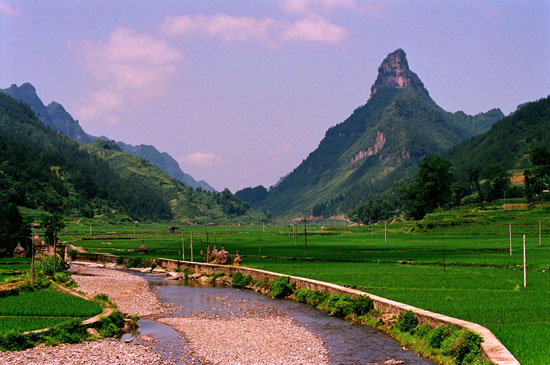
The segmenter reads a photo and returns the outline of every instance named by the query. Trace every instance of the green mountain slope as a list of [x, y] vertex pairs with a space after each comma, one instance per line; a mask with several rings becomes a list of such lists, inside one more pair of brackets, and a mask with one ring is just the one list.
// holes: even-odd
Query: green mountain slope
[[509, 116], [503, 118], [494, 124], [488, 132], [476, 136], [453, 147], [444, 155], [453, 163], [455, 174], [466, 181], [466, 169], [471, 168], [478, 168], [480, 172], [485, 167], [492, 164], [499, 164], [506, 169], [522, 169], [530, 167], [529, 154], [534, 146], [540, 145], [550, 149], [550, 96], [524, 105]]
[[240, 218], [244, 221], [252, 219], [248, 206], [237, 199], [228, 191], [218, 193], [206, 192], [201, 189], [193, 189], [170, 177], [157, 167], [143, 159], [125, 153], [115, 144], [101, 140], [88, 144], [80, 144], [44, 125], [27, 105], [17, 101], [6, 94], [0, 93], [0, 204], [14, 202], [21, 206], [90, 217], [117, 213], [120, 218], [143, 220], [174, 220], [206, 223], [214, 220]]
[[371, 96], [366, 104], [356, 109], [346, 121], [329, 129], [317, 148], [290, 174], [271, 190], [263, 200], [251, 204], [258, 209], [267, 209], [277, 216], [294, 216], [308, 214], [328, 216], [347, 212], [368, 196], [372, 196], [390, 188], [394, 181], [411, 176], [417, 168], [417, 162], [430, 154], [440, 154], [458, 142], [487, 129], [494, 122], [503, 116], [498, 109], [474, 116], [469, 116], [461, 112], [453, 113], [446, 112], [433, 101], [418, 76], [409, 69], [404, 50], [399, 49], [391, 54], [382, 62], [377, 79], [371, 89]]
[[[29, 83], [25, 83], [18, 87], [14, 84], [5, 89], [0, 89], [0, 92], [7, 94], [20, 101], [29, 105], [43, 123], [77, 141], [83, 143], [89, 143], [98, 139], [110, 141], [108, 137], [98, 137], [87, 134], [76, 120], [66, 111], [62, 105], [56, 102], [52, 102], [46, 107], [39, 97], [34, 86]], [[148, 145], [143, 145], [135, 146], [121, 142], [116, 143], [126, 152], [145, 159], [156, 165], [170, 176], [179, 180], [191, 187], [195, 188], [200, 187], [205, 190], [213, 191], [216, 190], [203, 180], [197, 181], [190, 175], [183, 172], [176, 161], [170, 155], [165, 152], [161, 153], [154, 146]]]

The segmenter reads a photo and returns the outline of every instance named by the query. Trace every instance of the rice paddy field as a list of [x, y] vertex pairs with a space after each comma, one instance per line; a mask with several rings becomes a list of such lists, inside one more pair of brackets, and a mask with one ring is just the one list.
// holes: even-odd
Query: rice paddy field
[[64, 294], [51, 290], [39, 290], [4, 297], [0, 297], [0, 334], [10, 331], [28, 331], [38, 329], [46, 328], [74, 319], [82, 320], [93, 316], [101, 312], [101, 305], [76, 297]]
[[[206, 251], [206, 245], [223, 247], [233, 255], [238, 248], [244, 265], [294, 275], [312, 278], [358, 288], [362, 290], [436, 312], [479, 323], [489, 328], [517, 358], [522, 364], [541, 364], [550, 362], [550, 246], [550, 205], [527, 209], [523, 204], [509, 204], [503, 208], [502, 203], [484, 208], [468, 207], [457, 210], [432, 213], [421, 222], [409, 222], [359, 226], [330, 222], [307, 222], [307, 236], [302, 222], [297, 225], [297, 234], [289, 220], [263, 226], [177, 226], [175, 233], [169, 233], [169, 224], [94, 225], [93, 220], [69, 222], [61, 238], [91, 252], [110, 253], [121, 256], [135, 256], [142, 241], [150, 251], [144, 257], [159, 257], [183, 259], [182, 244], [183, 237], [185, 261], [191, 259], [190, 243], [192, 237], [194, 261], [201, 261], [200, 250]], [[527, 286], [524, 288], [523, 253], [523, 234], [526, 238]]]

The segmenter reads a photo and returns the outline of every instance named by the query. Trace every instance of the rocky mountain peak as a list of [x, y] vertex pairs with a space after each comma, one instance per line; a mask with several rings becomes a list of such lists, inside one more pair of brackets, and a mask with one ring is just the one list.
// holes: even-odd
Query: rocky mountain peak
[[378, 76], [371, 88], [371, 97], [381, 89], [388, 88], [392, 88], [396, 89], [405, 88], [410, 86], [416, 90], [424, 92], [427, 96], [428, 93], [419, 77], [413, 72], [409, 68], [405, 52], [401, 49], [397, 49], [386, 57], [378, 69]]

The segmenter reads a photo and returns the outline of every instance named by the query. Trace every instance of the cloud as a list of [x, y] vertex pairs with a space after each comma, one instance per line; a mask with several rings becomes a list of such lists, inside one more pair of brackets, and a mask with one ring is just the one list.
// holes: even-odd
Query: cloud
[[285, 29], [281, 34], [281, 39], [288, 41], [296, 41], [321, 42], [334, 44], [339, 43], [348, 35], [348, 32], [344, 29], [329, 22], [325, 19], [319, 16], [312, 16], [298, 21]]
[[82, 61], [85, 68], [92, 76], [96, 82], [97, 86], [95, 90], [91, 92], [88, 98], [77, 106], [77, 111], [80, 119], [91, 119], [106, 118], [113, 122], [117, 121], [117, 114], [125, 108], [135, 106], [147, 98], [160, 96], [164, 94], [167, 86], [176, 72], [176, 66], [183, 57], [180, 51], [172, 47], [165, 41], [154, 36], [123, 27], [119, 27], [112, 32], [107, 41], [94, 42], [85, 40], [75, 47], [69, 46], [75, 55]]
[[356, 4], [355, 0], [282, 0], [280, 2], [282, 7], [287, 13], [310, 14], [317, 14], [322, 13], [326, 14], [331, 12], [338, 8], [352, 9], [356, 8]]
[[202, 168], [207, 168], [215, 166], [223, 163], [224, 161], [221, 156], [213, 153], [195, 152], [181, 156], [179, 160], [183, 164], [191, 165]]
[[19, 15], [19, 10], [10, 5], [3, 2], [0, 2], [0, 13], [4, 13], [6, 15]]
[[390, 0], [280, 0], [280, 4], [285, 12], [293, 14], [307, 15], [330, 14], [337, 10], [341, 9], [349, 11], [353, 11], [364, 14], [371, 15], [379, 15], [385, 11]]
[[285, 42], [316, 42], [332, 44], [340, 43], [349, 33], [343, 28], [334, 24], [319, 15], [308, 17], [295, 22], [281, 21], [270, 18], [257, 19], [250, 17], [235, 17], [225, 14], [219, 14], [210, 16], [201, 15], [189, 16], [170, 16], [165, 18], [160, 25], [160, 29], [163, 34], [170, 37], [183, 36], [203, 36], [220, 39], [225, 42], [242, 42], [253, 40], [264, 46], [273, 47]]

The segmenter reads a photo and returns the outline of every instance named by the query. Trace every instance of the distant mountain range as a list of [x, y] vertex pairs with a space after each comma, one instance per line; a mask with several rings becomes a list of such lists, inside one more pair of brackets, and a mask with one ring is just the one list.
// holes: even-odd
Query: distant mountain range
[[142, 158], [123, 152], [115, 142], [98, 139], [90, 143], [80, 143], [46, 125], [27, 104], [17, 100], [4, 93], [0, 93], [0, 205], [13, 202], [20, 206], [52, 212], [58, 212], [75, 217], [85, 217], [113, 223], [128, 223], [134, 221], [165, 221], [173, 224], [186, 223], [243, 223], [258, 222], [265, 217], [249, 209], [248, 204], [241, 202], [227, 189], [222, 192], [212, 192], [192, 188], [169, 176], [153, 164]]
[[317, 148], [294, 170], [267, 193], [260, 187], [248, 188], [236, 193], [237, 198], [248, 200], [254, 209], [267, 209], [275, 216], [289, 217], [302, 215], [329, 216], [348, 212], [366, 198], [371, 197], [391, 188], [395, 181], [408, 178], [417, 170], [417, 163], [428, 155], [441, 154], [459, 142], [489, 129], [492, 124], [504, 116], [498, 108], [473, 116], [461, 112], [451, 113], [444, 110], [434, 102], [418, 76], [410, 70], [405, 52], [399, 49], [387, 56], [378, 69], [378, 76], [371, 88], [371, 95], [366, 104], [357, 108], [347, 120], [329, 129]]
[[[0, 90], [16, 99], [25, 103], [32, 109], [43, 123], [54, 130], [58, 131], [79, 142], [84, 143], [90, 143], [98, 139], [110, 141], [108, 137], [103, 136], [99, 137], [93, 136], [86, 133], [75, 119], [66, 111], [62, 105], [56, 102], [52, 102], [46, 107], [38, 96], [35, 87], [29, 83], [25, 83], [19, 86], [13, 84], [8, 88]], [[203, 190], [212, 191], [216, 190], [203, 180], [197, 181], [190, 175], [185, 173], [181, 170], [177, 161], [165, 152], [159, 152], [154, 146], [148, 145], [144, 145], [134, 146], [117, 140], [117, 143], [123, 151], [147, 160], [153, 163], [170, 176], [179, 180], [189, 186], [194, 188], [201, 187]]]

